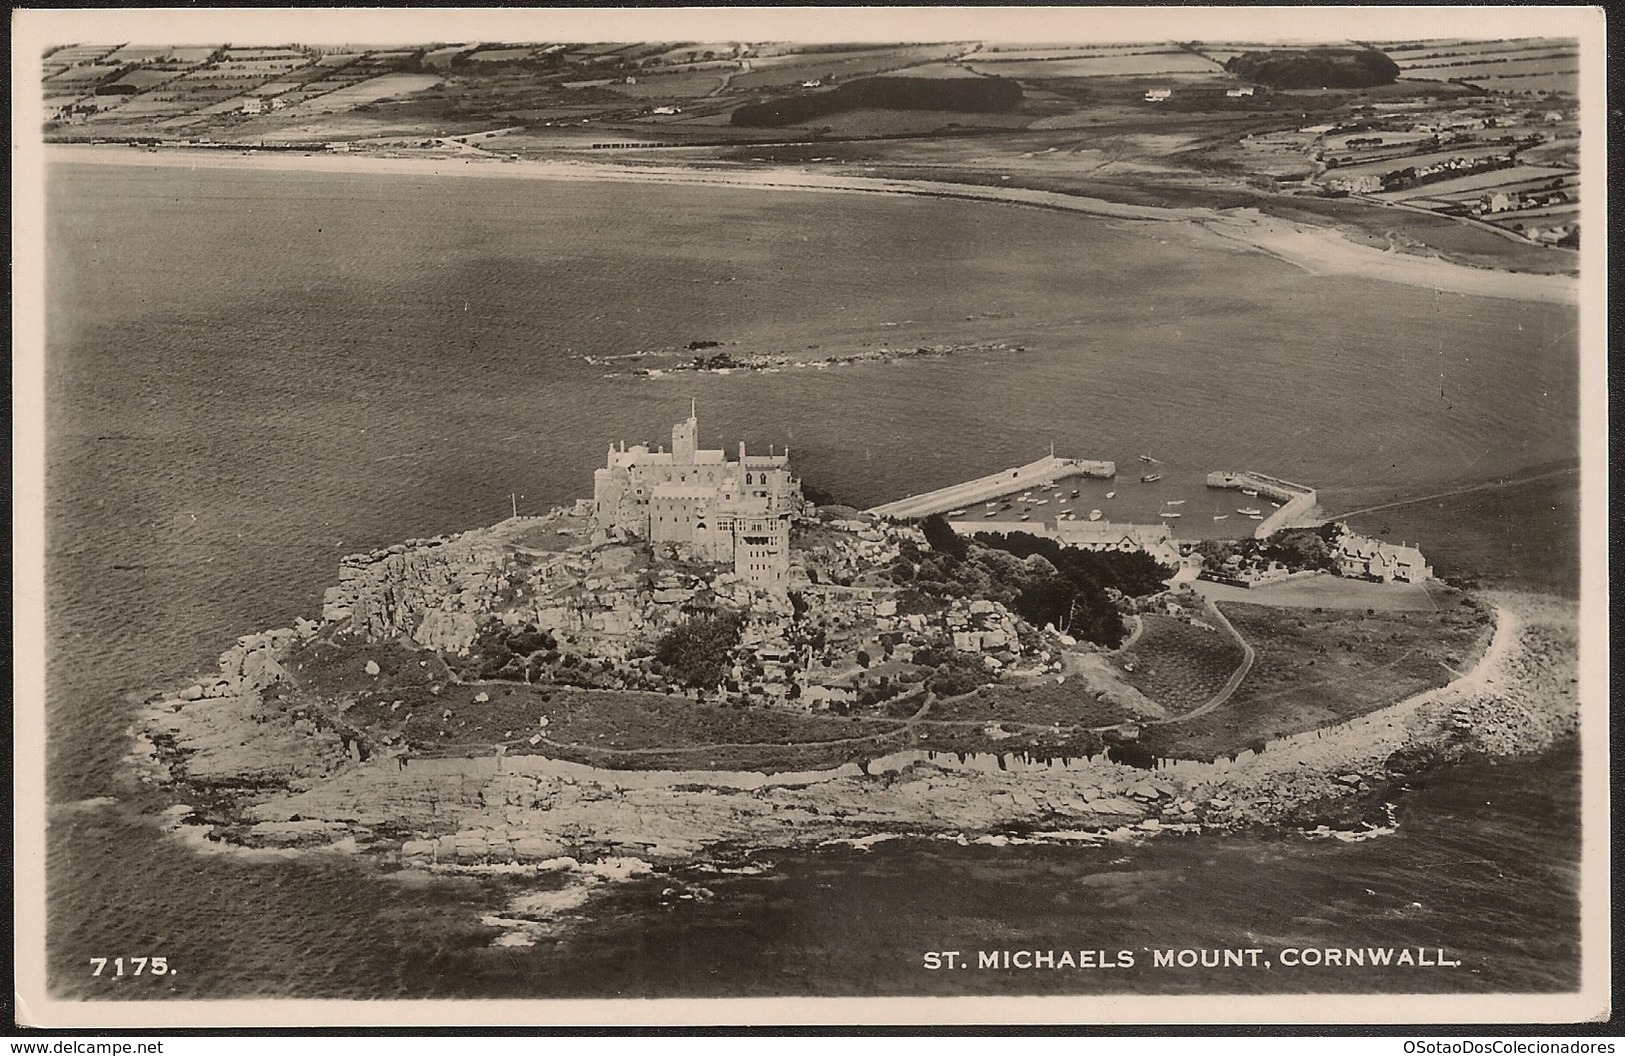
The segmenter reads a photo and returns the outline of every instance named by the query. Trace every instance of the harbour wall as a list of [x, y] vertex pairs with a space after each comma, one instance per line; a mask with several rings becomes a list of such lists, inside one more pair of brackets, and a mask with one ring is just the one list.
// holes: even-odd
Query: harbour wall
[[1317, 505], [1317, 495], [1313, 488], [1252, 471], [1239, 472], [1215, 471], [1207, 476], [1207, 486], [1211, 488], [1251, 490], [1268, 499], [1281, 502], [1282, 506], [1256, 525], [1254, 535], [1255, 539], [1263, 539], [1283, 528], [1300, 526], [1316, 523], [1311, 513]]
[[1046, 456], [1028, 464], [870, 508], [867, 512], [878, 516], [902, 519], [922, 518], [1007, 494], [1027, 487], [1044, 484], [1065, 476], [1080, 475], [1102, 479], [1115, 478], [1117, 466], [1111, 461], [1068, 459]]

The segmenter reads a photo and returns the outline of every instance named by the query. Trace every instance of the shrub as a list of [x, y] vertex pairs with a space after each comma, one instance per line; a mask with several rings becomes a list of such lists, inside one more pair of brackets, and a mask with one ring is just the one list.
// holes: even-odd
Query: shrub
[[667, 676], [692, 688], [711, 688], [723, 681], [730, 668], [731, 653], [739, 645], [743, 616], [737, 613], [723, 613], [718, 615], [693, 617], [664, 635], [656, 645], [655, 660]]

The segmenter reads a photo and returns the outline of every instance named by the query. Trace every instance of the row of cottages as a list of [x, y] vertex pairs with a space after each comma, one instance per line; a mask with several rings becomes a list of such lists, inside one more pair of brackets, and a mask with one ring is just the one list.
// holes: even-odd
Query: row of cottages
[[1335, 554], [1339, 574], [1345, 577], [1366, 579], [1384, 582], [1418, 583], [1430, 580], [1434, 573], [1417, 547], [1383, 542], [1346, 532], [1339, 540]]
[[1470, 207], [1474, 216], [1527, 209], [1551, 207], [1570, 203], [1571, 197], [1567, 191], [1560, 189], [1550, 189], [1543, 191], [1522, 192], [1512, 191], [1494, 191], [1484, 195]]

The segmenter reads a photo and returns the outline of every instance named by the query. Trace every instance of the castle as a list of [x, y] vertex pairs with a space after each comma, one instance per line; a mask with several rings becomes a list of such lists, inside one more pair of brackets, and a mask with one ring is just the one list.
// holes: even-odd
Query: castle
[[742, 441], [737, 462], [728, 461], [722, 449], [699, 449], [697, 415], [691, 403], [691, 416], [673, 426], [671, 450], [651, 450], [646, 444], [610, 446], [606, 466], [594, 471], [593, 528], [607, 537], [648, 539], [653, 544], [676, 544], [693, 559], [716, 563], [732, 563], [737, 574], [751, 585], [782, 592], [788, 586], [791, 518], [801, 508], [800, 482], [790, 475], [789, 453], [749, 456]]

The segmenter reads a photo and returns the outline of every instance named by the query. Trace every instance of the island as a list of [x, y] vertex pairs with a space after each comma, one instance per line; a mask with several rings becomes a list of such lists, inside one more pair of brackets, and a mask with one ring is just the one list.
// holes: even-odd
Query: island
[[[1361, 536], [1332, 521], [1225, 539], [1180, 540], [1164, 523], [1070, 536], [1077, 479], [1117, 488], [1114, 464], [1054, 457], [981, 479], [982, 523], [963, 510], [924, 512], [965, 489], [914, 497], [912, 518], [809, 501], [788, 452], [703, 449], [694, 407], [663, 445], [610, 445], [589, 499], [450, 536], [412, 539], [344, 558], [319, 614], [237, 640], [205, 677], [150, 698], [132, 726], [131, 772], [170, 793], [169, 828], [201, 849], [251, 855], [330, 853], [373, 856], [383, 868], [541, 875], [553, 871], [644, 872], [702, 859], [729, 862], [764, 848], [867, 842], [904, 835], [971, 841], [1120, 841], [1274, 825], [1325, 838], [1359, 839], [1388, 830], [1392, 803], [1415, 774], [1458, 758], [1535, 751], [1574, 731], [1577, 723], [1573, 613], [1533, 595], [1470, 592], [1437, 580], [1419, 550]], [[1263, 486], [1275, 478], [1251, 472], [1210, 477], [1215, 494]], [[1005, 507], [1048, 519], [1008, 522]], [[525, 942], [522, 908], [509, 941]]]

